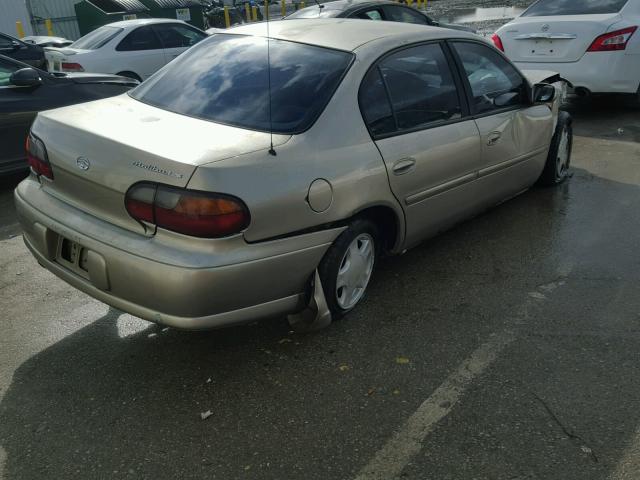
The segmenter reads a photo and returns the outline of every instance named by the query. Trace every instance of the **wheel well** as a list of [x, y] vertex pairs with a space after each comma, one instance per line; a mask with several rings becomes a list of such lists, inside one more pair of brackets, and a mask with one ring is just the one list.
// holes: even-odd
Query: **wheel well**
[[385, 251], [390, 251], [395, 245], [398, 239], [400, 224], [396, 214], [392, 208], [384, 206], [373, 206], [375, 207], [370, 207], [360, 212], [356, 215], [356, 218], [365, 218], [371, 221], [377, 226], [382, 238], [383, 246]]

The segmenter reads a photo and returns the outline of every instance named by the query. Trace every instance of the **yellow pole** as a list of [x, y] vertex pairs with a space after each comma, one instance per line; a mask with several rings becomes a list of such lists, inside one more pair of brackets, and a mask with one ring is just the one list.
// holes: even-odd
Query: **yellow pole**
[[46, 19], [45, 22], [46, 28], [49, 36], [54, 36], [53, 28], [51, 19]]
[[281, 16], [284, 17], [286, 16], [286, 7], [285, 0], [281, 0]]
[[231, 25], [229, 12], [229, 8], [230, 7], [226, 6], [224, 8], [224, 14], [225, 26], [226, 28], [230, 28]]
[[409, 5], [410, 7], [413, 6], [413, 0], [407, 0], [408, 7]]
[[301, 10], [303, 7], [304, 9], [306, 5], [304, 0], [300, 2], [300, 6]]
[[16, 29], [18, 36], [18, 38], [22, 38], [26, 35], [25, 34], [22, 23], [21, 21], [16, 21]]
[[246, 3], [245, 4], [245, 10], [246, 20], [247, 22], [251, 22], [252, 20], [252, 18], [250, 6], [248, 2]]
[[268, 21], [269, 19], [269, 0], [265, 0], [264, 3], [264, 19]]
[[258, 18], [257, 15], [257, 7], [255, 6], [253, 6], [251, 7], [252, 11], [252, 17], [254, 22], [256, 22]]

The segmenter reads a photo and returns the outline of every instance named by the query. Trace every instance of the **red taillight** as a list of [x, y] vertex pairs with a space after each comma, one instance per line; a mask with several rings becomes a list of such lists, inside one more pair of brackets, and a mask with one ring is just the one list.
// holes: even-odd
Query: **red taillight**
[[62, 62], [61, 64], [61, 68], [63, 71], [78, 72], [84, 72], [84, 69], [80, 64], [76, 63], [66, 62]]
[[40, 175], [53, 180], [53, 174], [51, 166], [48, 159], [46, 148], [43, 142], [31, 133], [29, 133], [26, 142], [26, 147], [27, 161], [32, 170], [35, 174]]
[[625, 50], [630, 39], [637, 29], [637, 26], [634, 26], [604, 34], [596, 38], [587, 51], [591, 52], [616, 51]]
[[503, 52], [505, 51], [503, 43], [501, 39], [498, 35], [494, 33], [491, 37], [491, 39], [496, 48], [497, 48]]
[[139, 183], [130, 188], [125, 197], [125, 205], [128, 212], [134, 219], [155, 225], [162, 228], [187, 235], [204, 238], [219, 238], [239, 233], [247, 227], [251, 218], [247, 208], [241, 200], [228, 195], [195, 191], [150, 183]]

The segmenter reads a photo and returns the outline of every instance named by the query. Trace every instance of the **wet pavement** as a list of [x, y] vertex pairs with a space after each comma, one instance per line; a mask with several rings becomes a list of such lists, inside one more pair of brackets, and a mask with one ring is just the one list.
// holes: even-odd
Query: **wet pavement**
[[571, 103], [576, 137], [571, 180], [558, 189], [536, 188], [396, 258], [381, 262], [365, 303], [345, 319], [314, 335], [292, 335], [284, 318], [215, 332], [187, 333], [158, 327], [114, 310], [74, 290], [37, 265], [25, 249], [10, 211], [12, 179], [3, 183], [0, 264], [1, 319], [0, 354], [0, 477], [4, 479], [171, 478], [323, 479], [380, 478], [439, 479], [640, 479], [640, 249], [640, 111], [621, 98]]
[[640, 477], [640, 262], [640, 111], [625, 98], [608, 97], [570, 102], [575, 138], [571, 180], [559, 188], [536, 188], [398, 257], [381, 261], [365, 303], [347, 317], [313, 336], [292, 334], [284, 318], [221, 331], [188, 333], [159, 327], [117, 311], [78, 292], [38, 266], [23, 245], [10, 194], [20, 175], [0, 180], [0, 479], [41, 479], [341, 479], [636, 480]]

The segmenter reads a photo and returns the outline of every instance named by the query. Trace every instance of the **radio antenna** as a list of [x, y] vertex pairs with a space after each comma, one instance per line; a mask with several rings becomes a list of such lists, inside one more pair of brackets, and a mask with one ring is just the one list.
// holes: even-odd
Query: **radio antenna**
[[273, 128], [272, 105], [271, 78], [270, 51], [270, 39], [269, 16], [270, 18], [269, 9], [269, 0], [265, 0], [265, 6], [267, 22], [267, 59], [268, 63], [267, 67], [268, 73], [268, 114], [269, 118], [270, 140], [270, 148], [268, 152], [271, 156], [276, 156], [277, 154], [274, 148], [273, 139]]

